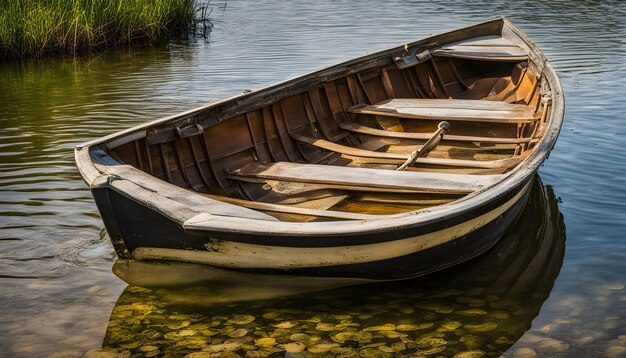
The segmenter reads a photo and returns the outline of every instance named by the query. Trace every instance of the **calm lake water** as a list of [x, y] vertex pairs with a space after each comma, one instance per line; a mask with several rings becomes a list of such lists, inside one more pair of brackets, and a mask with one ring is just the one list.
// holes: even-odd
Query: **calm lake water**
[[[626, 123], [623, 106], [626, 89], [626, 7], [621, 1], [476, 1], [428, 2], [391, 0], [378, 2], [232, 1], [214, 6], [214, 28], [209, 43], [172, 44], [167, 48], [115, 51], [88, 58], [0, 63], [0, 356], [78, 356], [99, 349], [115, 352], [178, 356], [204, 348], [216, 356], [264, 356], [305, 347], [321, 356], [380, 355], [450, 355], [477, 349], [491, 356], [626, 356]], [[535, 41], [551, 61], [561, 79], [566, 97], [566, 119], [557, 145], [534, 184], [532, 198], [516, 228], [499, 245], [483, 257], [446, 272], [411, 281], [339, 288], [337, 283], [289, 277], [254, 277], [189, 265], [146, 265], [117, 261], [91, 197], [74, 166], [72, 148], [80, 142], [285, 79], [364, 54], [497, 16], [506, 15]], [[193, 282], [196, 277], [211, 278], [206, 282]], [[135, 284], [127, 285], [111, 271]]]

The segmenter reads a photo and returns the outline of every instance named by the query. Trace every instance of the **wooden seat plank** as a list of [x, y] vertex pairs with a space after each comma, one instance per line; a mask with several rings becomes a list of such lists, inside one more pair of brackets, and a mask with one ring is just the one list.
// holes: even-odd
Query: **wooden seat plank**
[[500, 61], [523, 61], [528, 58], [528, 54], [527, 50], [514, 44], [502, 37], [495, 35], [488, 35], [464, 40], [444, 45], [432, 50], [431, 54], [435, 56], [446, 57], [464, 58], [469, 59], [482, 59]]
[[[291, 136], [295, 139], [315, 146], [327, 150], [351, 156], [358, 157], [372, 158], [392, 160], [396, 160], [399, 162], [405, 162], [411, 153], [399, 153], [379, 152], [351, 147], [320, 139], [312, 138], [292, 133]], [[522, 158], [512, 158], [486, 161], [455, 159], [439, 158], [421, 157], [416, 160], [415, 165], [423, 164], [428, 165], [446, 166], [455, 167], [478, 168], [492, 169], [499, 168], [508, 168], [518, 164]]]
[[[401, 132], [384, 130], [365, 126], [355, 123], [342, 123], [338, 125], [343, 129], [351, 132], [381, 137], [404, 139], [427, 140], [433, 135], [429, 133]], [[526, 143], [533, 140], [530, 138], [509, 138], [487, 137], [468, 136], [458, 135], [452, 135], [446, 134], [443, 139], [443, 141], [482, 142], [480, 143], [496, 143], [513, 144]]]
[[381, 191], [388, 191], [446, 193], [470, 193], [496, 183], [503, 175], [476, 175], [401, 171], [365, 168], [357, 168], [337, 166], [282, 162], [274, 163], [268, 163], [254, 162], [230, 173], [228, 177], [234, 179], [248, 178], [330, 185], [344, 188], [348, 187], [354, 190], [362, 190], [377, 189]]
[[397, 98], [380, 102], [376, 104], [357, 107], [351, 107], [347, 110], [352, 113], [376, 115], [412, 119], [441, 120], [504, 123], [524, 123], [536, 121], [534, 109], [525, 105], [494, 101], [455, 99], [412, 99]]

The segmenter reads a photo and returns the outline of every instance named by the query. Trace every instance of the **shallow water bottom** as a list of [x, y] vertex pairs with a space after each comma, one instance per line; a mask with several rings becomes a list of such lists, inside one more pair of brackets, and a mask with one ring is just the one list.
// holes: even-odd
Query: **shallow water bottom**
[[421, 278], [395, 282], [364, 284], [358, 281], [244, 273], [191, 264], [126, 261], [118, 260], [113, 269], [118, 276], [130, 284], [119, 297], [111, 314], [101, 350], [96, 351], [131, 355], [139, 353], [148, 356], [244, 356], [248, 357], [291, 356], [381, 357], [390, 356], [454, 356], [465, 357], [500, 356], [526, 332], [548, 295], [560, 270], [565, 248], [565, 228], [553, 193], [536, 179], [529, 202], [513, 231], [485, 255], [454, 268]]

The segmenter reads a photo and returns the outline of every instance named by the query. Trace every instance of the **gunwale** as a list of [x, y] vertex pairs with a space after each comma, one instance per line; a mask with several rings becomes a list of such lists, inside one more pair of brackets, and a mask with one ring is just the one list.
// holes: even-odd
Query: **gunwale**
[[[462, 37], [464, 33], [472, 31], [484, 34], [496, 33], [505, 36], [510, 40], [523, 42], [530, 50], [529, 63], [538, 73], [542, 74], [550, 87], [552, 102], [550, 109], [551, 117], [548, 127], [532, 152], [518, 165], [493, 186], [474, 192], [458, 200], [435, 207], [399, 214], [385, 215], [369, 220], [333, 221], [332, 225], [322, 222], [298, 223], [222, 216], [218, 221], [204, 214], [198, 214], [188, 218], [175, 214], [155, 199], [152, 208], [181, 225], [186, 230], [197, 232], [226, 232], [259, 235], [293, 236], [296, 241], [298, 236], [337, 235], [355, 235], [366, 233], [387, 232], [391, 228], [408, 228], [428, 225], [443, 221], [452, 216], [470, 212], [502, 196], [521, 183], [528, 181], [553, 147], [561, 127], [564, 109], [563, 93], [558, 78], [550, 64], [532, 41], [519, 31], [505, 18], [499, 18], [462, 29], [448, 32], [411, 43], [406, 46], [418, 48], [432, 47], [432, 42], [449, 43]], [[208, 126], [232, 117], [237, 114], [258, 108], [284, 96], [289, 92], [315, 85], [333, 78], [337, 78], [364, 68], [379, 66], [383, 63], [391, 63], [391, 56], [404, 48], [399, 46], [332, 66], [249, 93], [236, 96], [176, 115], [160, 119], [79, 145], [76, 149], [76, 161], [82, 176], [91, 188], [111, 187], [108, 180], [113, 174], [96, 168], [90, 154], [93, 148], [103, 147], [109, 149], [139, 138], [157, 138], [159, 134], [154, 133], [155, 129], [166, 135], [176, 125], [186, 125], [199, 124]], [[143, 201], [132, 193], [116, 188], [118, 192], [136, 201]], [[212, 117], [210, 111], [222, 113], [221, 117]], [[132, 179], [131, 175], [121, 180]], [[258, 225], [261, 220], [264, 224]]]

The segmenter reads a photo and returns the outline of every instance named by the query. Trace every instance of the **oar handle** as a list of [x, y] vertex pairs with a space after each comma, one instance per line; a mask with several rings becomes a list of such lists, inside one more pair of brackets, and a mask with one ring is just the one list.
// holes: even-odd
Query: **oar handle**
[[437, 146], [443, 137], [445, 133], [450, 129], [450, 125], [447, 121], [443, 121], [438, 124], [438, 128], [424, 145], [416, 151], [412, 152], [408, 159], [396, 170], [400, 171], [404, 170], [411, 165], [420, 157], [424, 157]]

